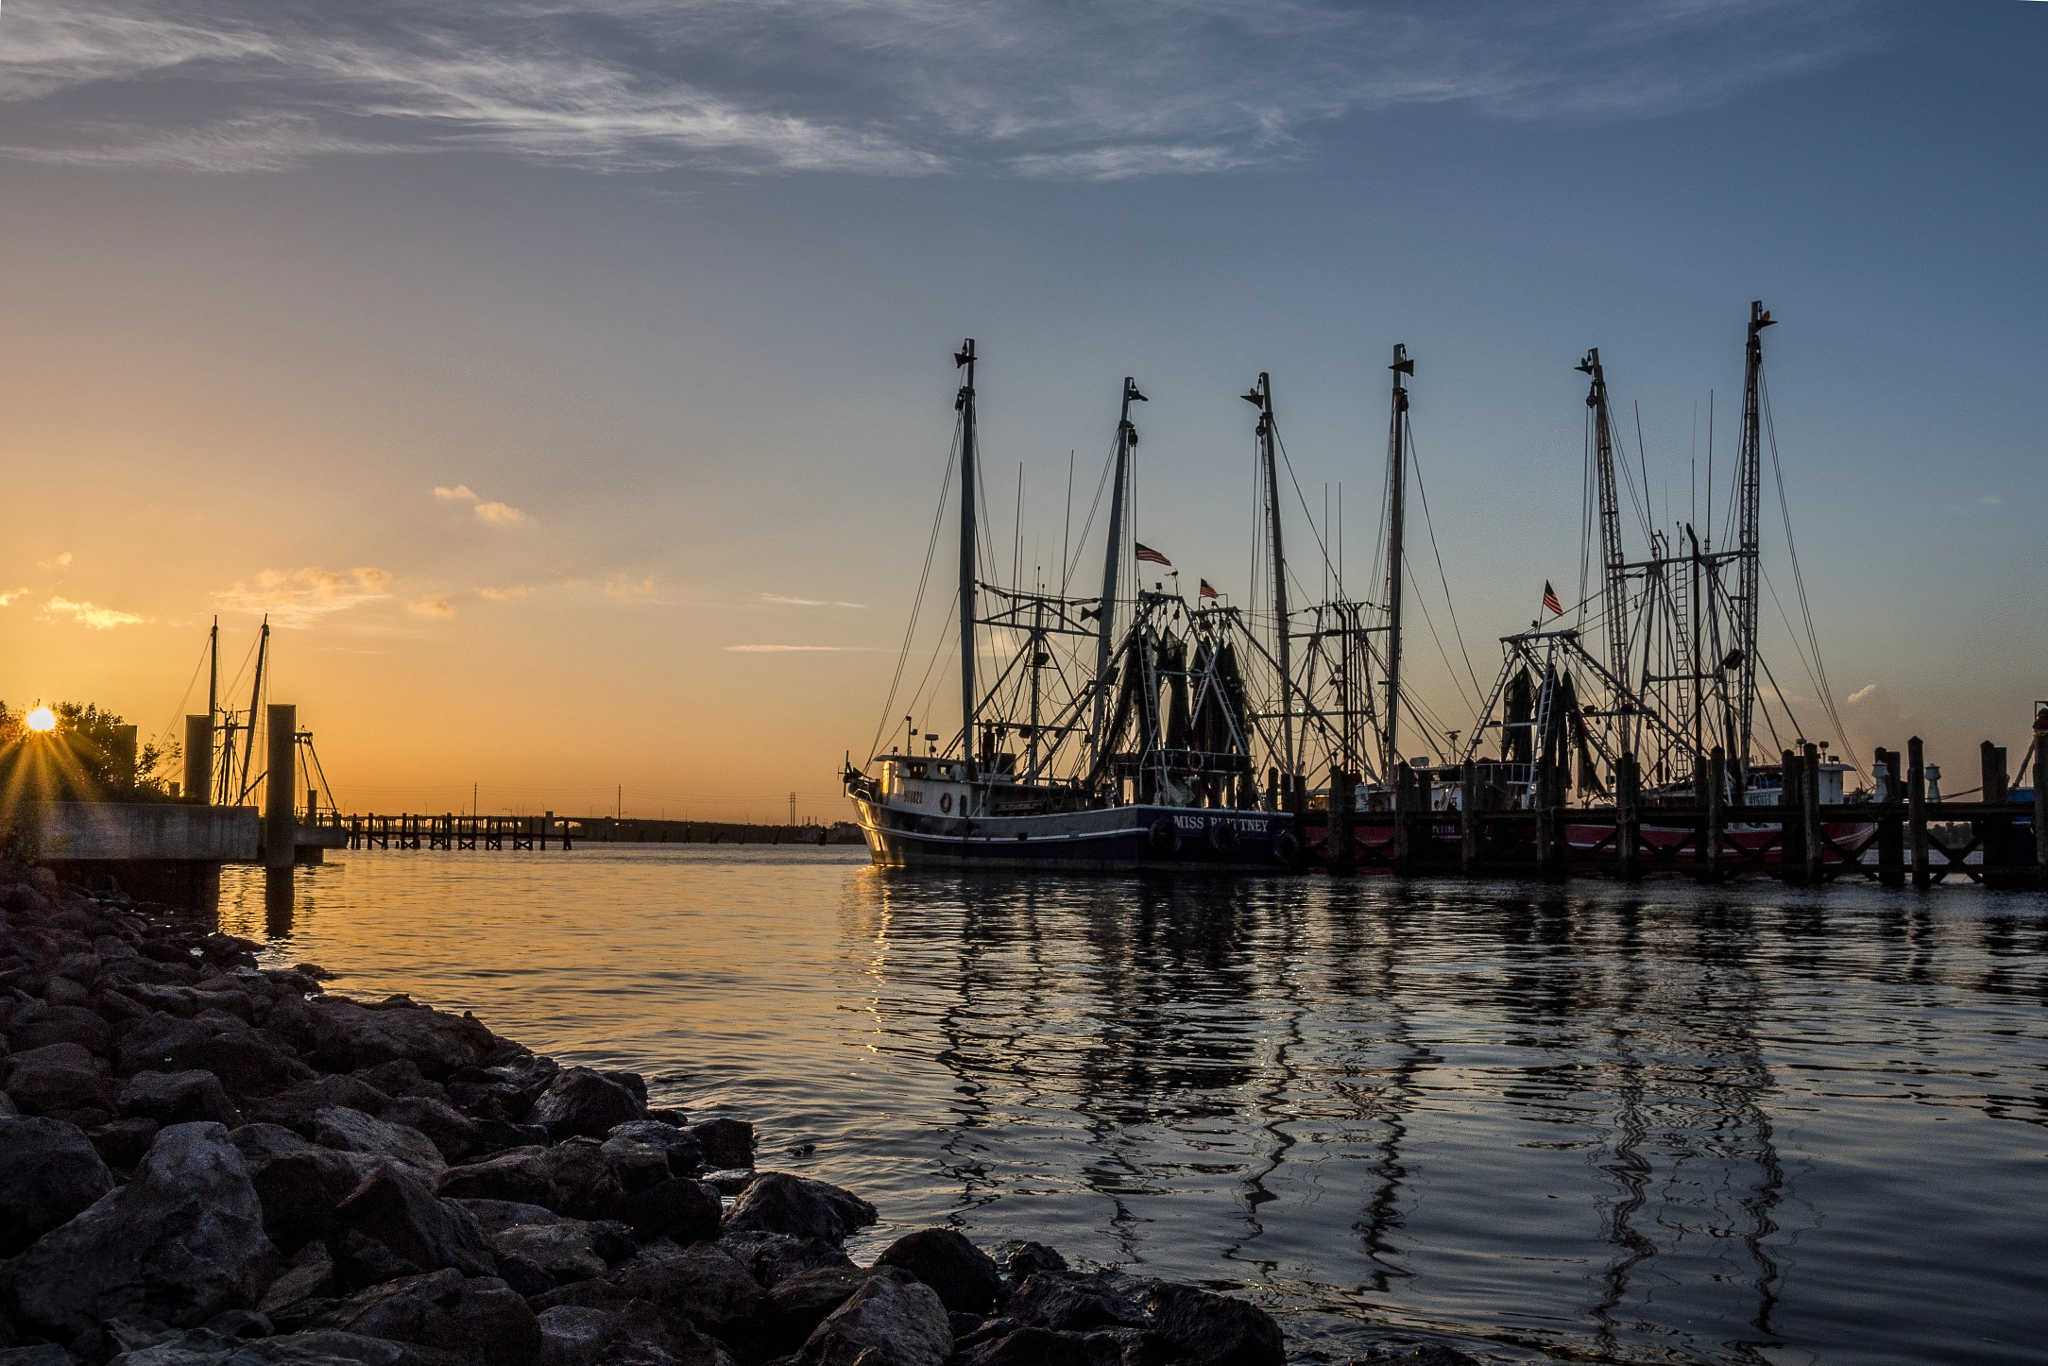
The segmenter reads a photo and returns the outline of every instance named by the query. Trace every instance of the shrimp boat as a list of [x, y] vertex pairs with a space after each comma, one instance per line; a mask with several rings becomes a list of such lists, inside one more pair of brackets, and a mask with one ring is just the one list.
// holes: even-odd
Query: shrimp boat
[[1260, 787], [1257, 760], [1278, 751], [1270, 690], [1273, 662], [1238, 610], [1199, 595], [1192, 605], [1161, 580], [1148, 590], [1137, 579], [1138, 565], [1166, 561], [1136, 541], [1131, 515], [1137, 431], [1130, 414], [1145, 395], [1126, 377], [1108, 471], [1108, 523], [1100, 592], [1090, 597], [995, 581], [977, 519], [980, 491], [975, 342], [969, 338], [954, 358], [962, 377], [948, 483], [958, 486], [957, 639], [960, 726], [949, 738], [908, 725], [903, 740], [858, 768], [848, 761], [842, 779], [876, 864], [1124, 872], [1151, 870], [1281, 872], [1300, 868], [1300, 847], [1278, 770]]

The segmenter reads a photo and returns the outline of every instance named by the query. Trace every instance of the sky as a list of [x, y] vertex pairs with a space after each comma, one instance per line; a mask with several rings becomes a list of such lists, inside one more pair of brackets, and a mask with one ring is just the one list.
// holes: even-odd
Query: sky
[[[1663, 527], [1694, 510], [1712, 409], [1718, 482], [1733, 453], [1749, 302], [1764, 300], [1773, 430], [1830, 693], [1860, 754], [1917, 734], [1973, 787], [1978, 740], [2024, 748], [2031, 701], [2047, 697], [2047, 275], [2038, 246], [2048, 207], [2048, 5], [2024, 0], [1494, 0], [1490, 3], [1160, 0], [1105, 7], [919, 0], [448, 0], [438, 5], [9, 0], [0, 9], [0, 441], [12, 515], [0, 555], [0, 699], [97, 701], [160, 736], [203, 701], [206, 628], [220, 618], [224, 684], [241, 672], [264, 613], [274, 626], [270, 700], [296, 703], [344, 808], [563, 812], [760, 820], [844, 817], [834, 772], [873, 744], [919, 577], [953, 429], [954, 348], [976, 337], [985, 479], [1007, 560], [1057, 567], [1072, 453], [1080, 521], [1112, 438], [1123, 375], [1141, 383], [1137, 536], [1241, 599], [1252, 559], [1251, 381], [1270, 371], [1293, 472], [1311, 505], [1343, 486], [1348, 565], [1371, 559], [1393, 344], [1415, 356], [1412, 425], [1451, 608], [1408, 651], [1435, 711], [1470, 716], [1465, 660], [1484, 685], [1551, 580], [1573, 597], [1579, 581], [1586, 348], [1597, 345]], [[1821, 690], [1779, 636], [1785, 691], [1810, 714]], [[1791, 606], [1790, 558], [1769, 500], [1765, 560]], [[946, 686], [917, 705], [952, 730]]]

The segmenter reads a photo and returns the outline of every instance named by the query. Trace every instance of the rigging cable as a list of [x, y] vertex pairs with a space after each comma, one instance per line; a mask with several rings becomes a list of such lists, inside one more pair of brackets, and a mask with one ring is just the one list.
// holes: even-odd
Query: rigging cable
[[[923, 568], [896, 668], [878, 727], [870, 746], [871, 757], [878, 752], [881, 736], [891, 726], [894, 702], [918, 622], [934, 558], [952, 475], [958, 462], [963, 424], [957, 424], [935, 514]], [[957, 603], [957, 591], [953, 599]]]

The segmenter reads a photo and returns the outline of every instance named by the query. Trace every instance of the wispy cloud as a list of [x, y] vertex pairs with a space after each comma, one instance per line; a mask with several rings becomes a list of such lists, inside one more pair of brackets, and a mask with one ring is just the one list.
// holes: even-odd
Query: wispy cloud
[[726, 652], [755, 653], [802, 653], [825, 652], [875, 652], [878, 647], [856, 647], [821, 645], [784, 644], [739, 644], [723, 647]]
[[1845, 702], [1849, 705], [1856, 705], [1869, 699], [1878, 692], [1878, 684], [1872, 683], [1858, 689], [1847, 696]]
[[25, 587], [8, 592], [0, 593], [0, 609], [9, 606], [16, 600], [28, 594], [31, 590]]
[[811, 607], [823, 607], [827, 606], [865, 610], [865, 604], [839, 600], [809, 599], [773, 593], [763, 592], [758, 595], [762, 600], [772, 604]]
[[474, 509], [474, 514], [479, 521], [494, 525], [507, 525], [519, 523], [528, 520], [527, 514], [517, 508], [502, 502], [495, 502], [478, 503]]
[[623, 600], [641, 600], [651, 598], [656, 590], [655, 580], [651, 577], [638, 580], [629, 580], [622, 577], [615, 577], [605, 583], [603, 590], [608, 596]]
[[37, 561], [38, 567], [45, 569], [59, 569], [69, 567], [73, 562], [73, 554], [69, 551], [65, 551], [51, 558]]
[[[1097, 180], [1223, 172], [1301, 156], [1309, 130], [1348, 114], [1402, 105], [1461, 105], [1492, 117], [1616, 117], [1722, 101], [1752, 84], [1808, 72], [1883, 39], [1893, 0], [1500, 0], [1482, 5], [1431, 0], [1275, 0], [1257, 5], [1181, 0], [1070, 7], [1043, 0], [532, 0], [456, 0], [410, 8], [287, 4], [226, 8], [196, 0], [8, 0], [0, 56], [0, 99], [27, 107], [2, 150], [34, 160], [230, 172], [274, 169], [325, 156], [479, 147], [611, 173], [685, 167], [910, 175], [985, 168], [1026, 176]], [[127, 110], [121, 122], [77, 110]]]
[[478, 497], [467, 485], [459, 484], [451, 487], [438, 485], [432, 492], [436, 498], [445, 501], [474, 501]]
[[531, 594], [534, 590], [528, 585], [521, 584], [508, 587], [483, 586], [475, 590], [478, 596], [491, 601], [508, 601], [523, 598]]
[[392, 579], [391, 573], [374, 567], [358, 567], [346, 573], [313, 567], [288, 571], [264, 570], [256, 576], [253, 585], [239, 583], [212, 596], [223, 609], [268, 614], [278, 626], [304, 626], [320, 617], [389, 597], [385, 590]]
[[70, 615], [74, 621], [93, 629], [102, 630], [126, 625], [143, 623], [145, 618], [137, 614], [97, 606], [89, 601], [74, 601], [53, 595], [45, 604], [45, 615]]
[[455, 610], [446, 596], [432, 596], [417, 600], [409, 604], [409, 610], [416, 615], [431, 617], [445, 617], [453, 615]]

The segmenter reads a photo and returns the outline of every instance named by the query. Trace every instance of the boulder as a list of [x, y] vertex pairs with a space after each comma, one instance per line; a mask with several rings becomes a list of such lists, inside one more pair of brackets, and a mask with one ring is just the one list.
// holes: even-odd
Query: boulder
[[543, 1224], [557, 1221], [560, 1217], [544, 1206], [492, 1199], [461, 1198], [453, 1201], [472, 1215], [487, 1238], [506, 1228], [522, 1224]]
[[241, 1126], [243, 1118], [227, 1095], [218, 1078], [208, 1071], [190, 1070], [170, 1073], [142, 1071], [123, 1081], [116, 1091], [116, 1111], [122, 1117], [154, 1120], [159, 1126], [197, 1122], [214, 1122], [231, 1129]]
[[258, 1197], [266, 1233], [279, 1248], [289, 1254], [310, 1239], [325, 1237], [333, 1228], [333, 1211], [364, 1181], [379, 1169], [380, 1163], [373, 1157], [321, 1147], [285, 1128], [271, 1124], [248, 1124], [231, 1132], [230, 1140], [241, 1154]]
[[381, 1115], [391, 1101], [387, 1095], [354, 1078], [340, 1075], [327, 1075], [296, 1083], [273, 1095], [251, 1101], [244, 1109], [245, 1120], [282, 1125], [310, 1138], [316, 1127], [315, 1115], [321, 1110], [335, 1107], [351, 1109], [374, 1116]]
[[516, 1224], [493, 1233], [489, 1240], [493, 1251], [501, 1257], [521, 1256], [541, 1268], [558, 1284], [603, 1277], [610, 1268], [594, 1248], [591, 1224], [578, 1220], [554, 1220], [546, 1223]]
[[1012, 1296], [1005, 1310], [1006, 1315], [1022, 1324], [1060, 1331], [1084, 1332], [1094, 1328], [1121, 1326], [1143, 1326], [1146, 1321], [1144, 1309], [1108, 1276], [1050, 1272], [1042, 1272], [1028, 1277]]
[[539, 1320], [543, 1336], [541, 1366], [731, 1366], [732, 1359], [716, 1341], [702, 1334], [683, 1319], [644, 1302], [634, 1302], [616, 1310], [563, 1304], [540, 1312]]
[[532, 1102], [518, 1087], [509, 1082], [495, 1079], [484, 1081], [452, 1079], [445, 1084], [450, 1103], [474, 1119], [513, 1123], [521, 1119], [529, 1112]]
[[935, 1291], [899, 1271], [882, 1270], [872, 1273], [856, 1293], [818, 1325], [799, 1351], [801, 1366], [852, 1366], [858, 1360], [866, 1366], [942, 1366], [954, 1347], [946, 1312]]
[[473, 1120], [477, 1134], [473, 1155], [494, 1154], [505, 1150], [523, 1147], [545, 1146], [549, 1141], [546, 1128], [490, 1119]]
[[401, 1095], [393, 1100], [381, 1116], [384, 1122], [404, 1126], [425, 1134], [445, 1159], [459, 1159], [476, 1150], [479, 1140], [479, 1130], [475, 1122], [448, 1104], [421, 1095]]
[[826, 1183], [785, 1173], [766, 1173], [747, 1187], [726, 1216], [724, 1226], [727, 1231], [779, 1233], [798, 1238], [817, 1238], [836, 1243], [858, 1229], [876, 1222], [875, 1207], [852, 1193]]
[[343, 999], [321, 999], [309, 1003], [310, 1056], [326, 1070], [347, 1071], [401, 1059], [414, 1063], [426, 1077], [440, 1078], [464, 1066], [481, 1064], [493, 1051], [494, 1039], [483, 1025], [467, 1014], [459, 1017], [425, 1008], [372, 1009]]
[[666, 1150], [671, 1173], [678, 1176], [693, 1176], [703, 1165], [703, 1153], [697, 1138], [686, 1130], [651, 1118], [618, 1125], [607, 1134], [607, 1141], [624, 1140], [655, 1145]]
[[550, 1206], [562, 1214], [582, 1219], [608, 1219], [616, 1216], [625, 1204], [625, 1190], [599, 1143], [586, 1139], [573, 1139], [544, 1150], [541, 1162], [550, 1186], [551, 1195]]
[[232, 989], [208, 989], [191, 986], [139, 983], [126, 986], [123, 993], [152, 1012], [191, 1018], [211, 1009], [249, 1020], [253, 1014], [252, 1002], [246, 992]]
[[438, 1182], [438, 1191], [445, 1198], [464, 1200], [488, 1200], [536, 1205], [552, 1209], [555, 1197], [546, 1160], [548, 1149], [538, 1146], [507, 1149], [486, 1159], [448, 1168]]
[[742, 1335], [751, 1329], [767, 1299], [761, 1287], [741, 1265], [716, 1244], [698, 1243], [665, 1260], [626, 1266], [608, 1278], [613, 1286], [633, 1298], [645, 1299], [673, 1313], [680, 1314], [705, 1331], [717, 1336]]
[[115, 1093], [111, 1082], [101, 1074], [90, 1052], [77, 1042], [58, 1042], [17, 1053], [4, 1060], [7, 1093], [20, 1113], [68, 1120], [82, 1128], [96, 1127], [114, 1118]]
[[873, 1274], [871, 1270], [850, 1265], [810, 1270], [785, 1279], [771, 1289], [762, 1316], [766, 1325], [763, 1346], [774, 1354], [796, 1351], [824, 1319], [845, 1303]]
[[965, 1349], [957, 1357], [955, 1366], [1091, 1366], [1089, 1346], [1082, 1334], [1025, 1326]]
[[312, 1240], [301, 1248], [267, 1289], [257, 1309], [269, 1316], [308, 1299], [319, 1297], [335, 1297], [347, 1292], [324, 1240]]
[[1091, 1366], [1165, 1366], [1180, 1359], [1181, 1351], [1160, 1333], [1132, 1327], [1095, 1329], [1081, 1336], [1089, 1355]]
[[417, 1063], [408, 1058], [398, 1058], [358, 1069], [352, 1074], [355, 1079], [387, 1095], [396, 1097], [426, 1079]]
[[90, 1140], [74, 1124], [43, 1117], [0, 1117], [0, 1257], [14, 1256], [38, 1238], [82, 1212], [113, 1190], [112, 1177]]
[[138, 1164], [152, 1143], [161, 1126], [156, 1121], [148, 1119], [125, 1119], [112, 1121], [92, 1129], [88, 1135], [94, 1147], [109, 1167], [128, 1169]]
[[700, 1148], [703, 1162], [713, 1168], [728, 1169], [753, 1167], [755, 1144], [753, 1126], [746, 1121], [720, 1117], [706, 1120], [687, 1126], [686, 1132], [696, 1140]]
[[536, 1297], [557, 1288], [557, 1281], [544, 1269], [522, 1254], [513, 1253], [496, 1255], [498, 1277], [531, 1305]]
[[334, 1305], [315, 1320], [314, 1327], [338, 1330], [415, 1346], [415, 1359], [454, 1366], [534, 1366], [540, 1350], [540, 1332], [532, 1309], [501, 1280], [486, 1277], [468, 1278], [450, 1268], [370, 1287]]
[[426, 1184], [403, 1169], [387, 1166], [371, 1175], [334, 1210], [334, 1227], [372, 1237], [417, 1272], [451, 1268], [469, 1276], [490, 1276], [495, 1269], [489, 1243], [474, 1218], [457, 1204], [437, 1198]]
[[578, 1135], [602, 1140], [615, 1126], [644, 1118], [645, 1102], [626, 1086], [589, 1068], [572, 1067], [559, 1072], [525, 1118], [528, 1123], [544, 1126], [555, 1140]]
[[153, 1344], [125, 1352], [111, 1359], [120, 1366], [396, 1366], [405, 1359], [405, 1350], [398, 1345], [363, 1336], [333, 1332], [297, 1333], [255, 1340], [223, 1334], [210, 1328], [164, 1334]]
[[629, 1194], [644, 1190], [672, 1177], [668, 1149], [663, 1145], [647, 1142], [632, 1136], [615, 1134], [606, 1138], [601, 1145], [603, 1153]]
[[682, 1178], [671, 1178], [631, 1196], [625, 1205], [623, 1216], [643, 1238], [667, 1235], [681, 1244], [720, 1237], [722, 1202], [716, 1191], [702, 1183]]
[[97, 1055], [104, 1055], [112, 1044], [113, 1029], [105, 1019], [81, 1003], [68, 1004], [51, 1004], [17, 1018], [9, 1032], [9, 1040], [15, 1052], [19, 1053], [58, 1043], [74, 1043]]
[[188, 1019], [158, 1012], [132, 1025], [121, 1037], [116, 1053], [116, 1071], [125, 1077], [148, 1070], [172, 1072], [200, 1069], [214, 1074], [231, 1097], [269, 1096], [300, 1080], [312, 1078], [312, 1070], [278, 1047], [277, 1043], [235, 1016], [210, 1010]]
[[37, 1242], [14, 1263], [9, 1297], [18, 1320], [68, 1338], [112, 1317], [141, 1314], [177, 1326], [194, 1326], [227, 1309], [253, 1307], [275, 1272], [279, 1253], [264, 1233], [262, 1209], [242, 1156], [220, 1125], [200, 1123], [169, 1126], [161, 1132], [131, 1181]]
[[793, 1276], [821, 1268], [852, 1268], [855, 1264], [836, 1242], [813, 1238], [805, 1239], [779, 1234], [728, 1231], [719, 1236], [719, 1243], [765, 1287], [772, 1287]]
[[415, 1129], [383, 1120], [352, 1109], [333, 1107], [315, 1113], [314, 1141], [323, 1147], [388, 1159], [432, 1183], [447, 1170], [447, 1163], [428, 1136]]
[[1005, 1273], [1012, 1280], [1020, 1283], [1032, 1275], [1042, 1271], [1065, 1272], [1069, 1269], [1063, 1255], [1054, 1248], [1041, 1242], [1013, 1240], [998, 1246], [996, 1252]]
[[1286, 1355], [1283, 1335], [1276, 1321], [1265, 1311], [1246, 1302], [1188, 1286], [1156, 1282], [1151, 1287], [1146, 1301], [1154, 1330], [1167, 1339], [1186, 1360], [1198, 1366], [1285, 1366]]
[[935, 1227], [914, 1231], [895, 1240], [876, 1257], [876, 1264], [902, 1267], [937, 1293], [949, 1311], [982, 1314], [992, 1313], [1005, 1289], [995, 1261], [955, 1230]]

